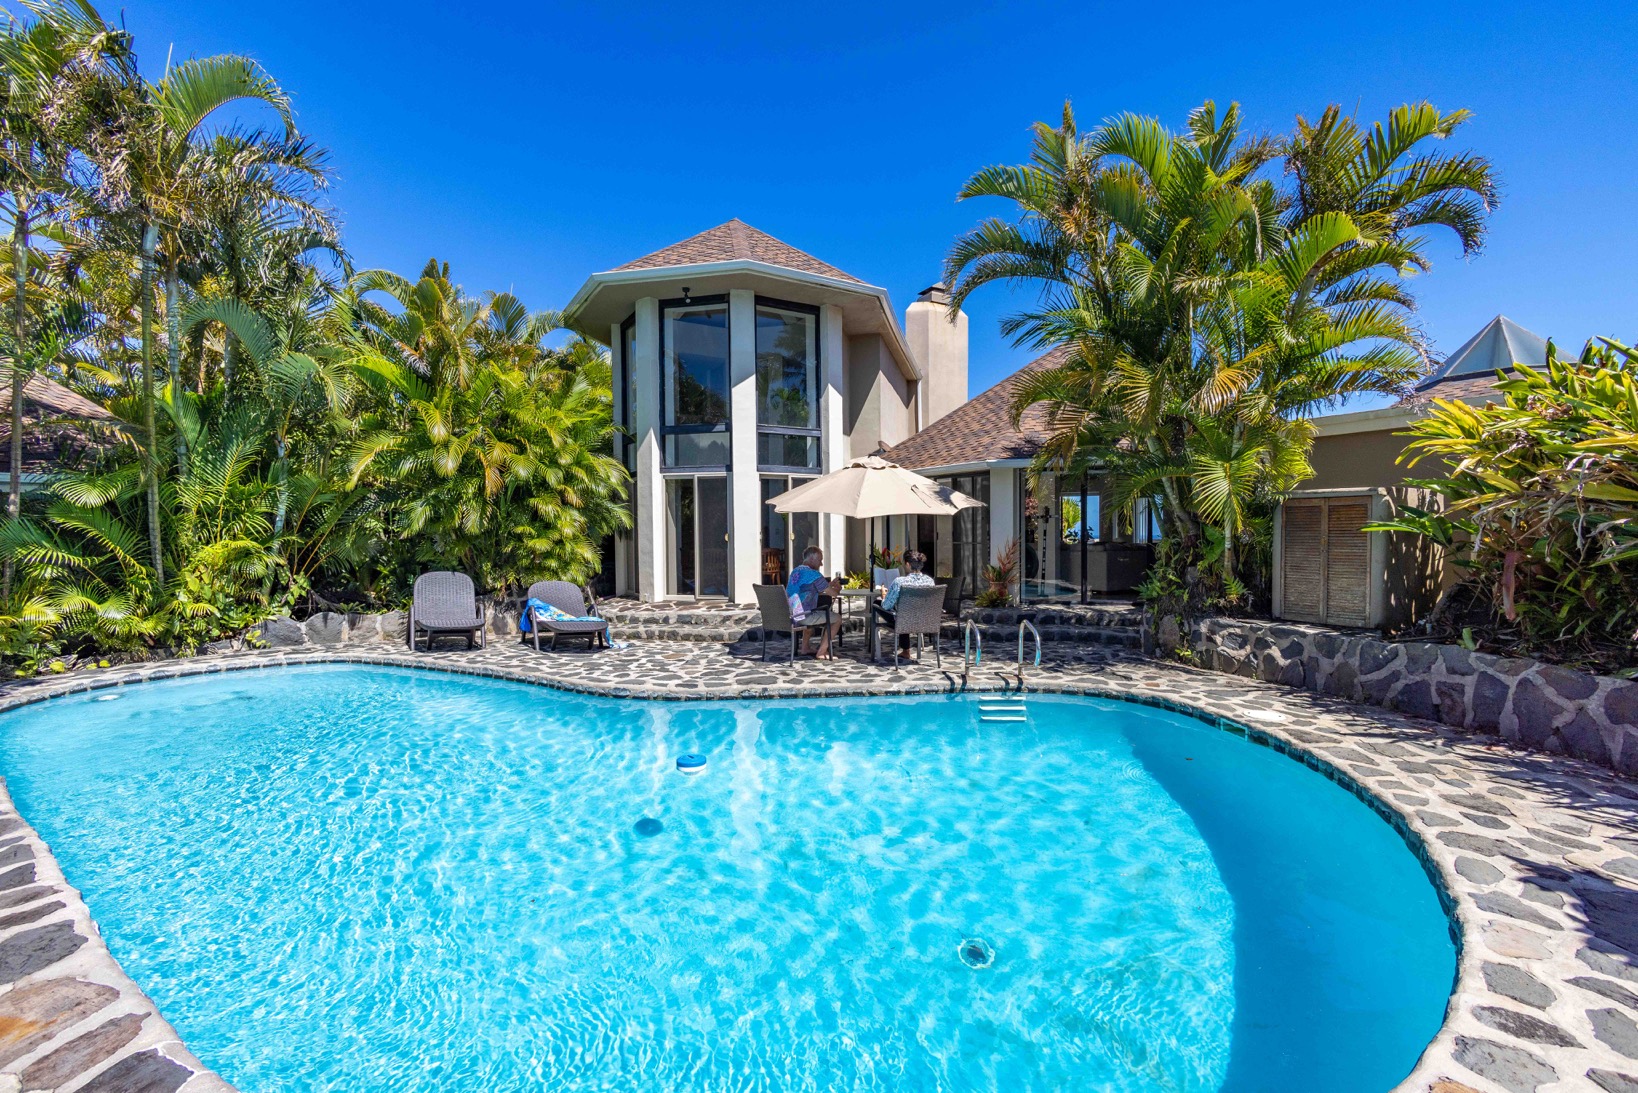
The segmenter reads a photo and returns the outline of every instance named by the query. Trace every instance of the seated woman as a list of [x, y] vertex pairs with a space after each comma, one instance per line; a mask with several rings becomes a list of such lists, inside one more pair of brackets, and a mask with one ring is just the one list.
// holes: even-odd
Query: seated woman
[[[895, 611], [902, 587], [929, 587], [935, 584], [934, 578], [922, 572], [928, 559], [924, 553], [911, 550], [904, 555], [904, 562], [910, 572], [894, 578], [883, 599], [873, 607], [876, 618], [891, 628], [896, 622]], [[900, 636], [901, 648], [908, 648], [908, 636]]]
[[[786, 585], [786, 596], [798, 599], [804, 612], [810, 612], [823, 608], [829, 608], [841, 588], [840, 580], [825, 577], [822, 571], [823, 553], [818, 546], [810, 546], [804, 551], [802, 564], [792, 570]], [[816, 655], [823, 658], [830, 654], [831, 645], [841, 625], [840, 614], [832, 610]], [[809, 655], [810, 627], [802, 626], [801, 631], [801, 655]], [[793, 620], [797, 613], [793, 610]]]

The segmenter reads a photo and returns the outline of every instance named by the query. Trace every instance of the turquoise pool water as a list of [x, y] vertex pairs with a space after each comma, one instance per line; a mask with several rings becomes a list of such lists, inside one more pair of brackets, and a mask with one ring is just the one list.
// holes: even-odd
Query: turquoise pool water
[[[1391, 827], [1352, 795], [1285, 756], [1185, 717], [1115, 701], [1031, 696], [1027, 724], [981, 724], [971, 697], [715, 703], [618, 701], [430, 672], [327, 665], [200, 677], [52, 701], [0, 716], [0, 774], [88, 903], [112, 951], [204, 1061], [247, 1092], [497, 1090], [1321, 1090], [1381, 1093], [1406, 1074], [1441, 1022], [1455, 960], [1446, 920], [1422, 868]], [[708, 756], [705, 774], [682, 776], [674, 762], [687, 751]]]

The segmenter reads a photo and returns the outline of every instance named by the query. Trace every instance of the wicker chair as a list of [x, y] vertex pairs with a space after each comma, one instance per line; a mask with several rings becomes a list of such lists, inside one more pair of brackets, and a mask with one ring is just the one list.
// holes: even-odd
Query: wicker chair
[[[532, 618], [530, 631], [535, 651], [539, 651], [541, 630], [547, 631], [550, 637], [549, 649], [555, 650], [559, 636], [584, 637], [588, 639], [588, 648], [607, 647], [608, 624], [603, 621], [594, 603], [589, 609], [582, 588], [570, 582], [558, 581], [539, 581], [530, 586], [525, 599], [537, 599], [570, 615], [577, 616], [575, 620], [557, 620]], [[583, 616], [594, 616], [600, 621], [580, 621]]]
[[[783, 585], [758, 585], [754, 587], [761, 616], [762, 660], [768, 660], [769, 632], [790, 634], [789, 659], [795, 660], [798, 634], [803, 630], [829, 626], [831, 617], [829, 607], [817, 608], [806, 615], [801, 626], [794, 625], [790, 613], [789, 601]], [[834, 659], [835, 646], [840, 644], [840, 634], [832, 646], [831, 654]]]
[[917, 644], [917, 661], [921, 660], [924, 636], [931, 634], [933, 641], [936, 663], [941, 669], [942, 665], [939, 637], [942, 624], [946, 585], [901, 587], [894, 613], [894, 622], [891, 627], [879, 620], [872, 623], [883, 629], [891, 629], [894, 636], [894, 666], [899, 664], [899, 637], [915, 636]]
[[434, 638], [441, 634], [455, 634], [465, 638], [468, 649], [485, 645], [485, 621], [483, 612], [479, 609], [472, 580], [464, 574], [445, 571], [433, 571], [421, 575], [415, 581], [407, 629], [410, 650], [415, 651], [419, 634], [425, 634], [427, 651], [431, 651]]
[[959, 619], [961, 612], [961, 604], [965, 598], [965, 577], [959, 575], [947, 579], [946, 592], [943, 604], [943, 611], [947, 614]]

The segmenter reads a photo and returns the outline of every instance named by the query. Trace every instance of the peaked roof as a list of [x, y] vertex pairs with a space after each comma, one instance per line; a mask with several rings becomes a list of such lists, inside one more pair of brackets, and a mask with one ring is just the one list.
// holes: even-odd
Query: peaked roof
[[1011, 421], [1012, 397], [1016, 382], [1025, 372], [1060, 365], [1071, 352], [1067, 346], [1052, 350], [887, 451], [884, 457], [906, 468], [923, 469], [1004, 460], [1026, 460], [1035, 457], [1050, 436], [1046, 426], [1047, 410], [1043, 405], [1030, 406], [1015, 429]]
[[1401, 400], [1400, 405], [1416, 405], [1434, 398], [1459, 399], [1482, 399], [1491, 392], [1497, 379], [1497, 372], [1509, 373], [1515, 364], [1545, 368], [1547, 340], [1499, 314], [1460, 346], [1426, 378], [1419, 383], [1411, 395]]
[[818, 275], [863, 284], [858, 279], [735, 218], [725, 223], [617, 267], [619, 271], [669, 267], [739, 260], [756, 261]]
[[1547, 341], [1504, 316], [1498, 315], [1448, 357], [1433, 373], [1418, 385], [1419, 391], [1446, 380], [1475, 376], [1493, 376], [1497, 370], [1510, 371], [1514, 363], [1545, 367]]

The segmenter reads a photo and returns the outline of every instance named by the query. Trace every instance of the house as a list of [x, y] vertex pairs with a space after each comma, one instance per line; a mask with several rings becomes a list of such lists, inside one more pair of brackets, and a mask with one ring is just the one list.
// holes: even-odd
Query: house
[[[983, 587], [982, 570], [1014, 540], [1019, 544], [1020, 576], [1014, 592], [1023, 603], [1086, 602], [1095, 595], [1128, 591], [1141, 581], [1152, 559], [1150, 544], [1160, 536], [1153, 517], [1141, 503], [1136, 528], [1103, 502], [1104, 478], [1094, 470], [1074, 475], [1043, 473], [1032, 482], [1028, 469], [1049, 438], [1046, 408], [1030, 407], [1014, 425], [1011, 410], [1018, 379], [1030, 371], [1062, 364], [1069, 350], [1060, 346], [883, 453], [884, 457], [986, 502], [987, 508], [967, 510], [953, 517], [898, 518], [888, 522], [887, 546], [912, 546], [929, 555], [937, 575], [960, 580], [968, 593]], [[942, 286], [928, 291], [942, 295]]]
[[619, 455], [632, 475], [633, 528], [614, 547], [614, 591], [646, 600], [721, 599], [750, 604], [756, 583], [782, 580], [807, 544], [825, 549], [828, 567], [855, 570], [866, 565], [863, 533], [838, 516], [776, 514], [765, 501], [812, 477], [842, 467], [848, 459], [894, 446], [967, 401], [967, 320], [935, 289], [923, 293], [909, 307], [902, 328], [886, 292], [736, 219], [587, 279], [565, 311], [573, 328], [611, 348]]
[[[25, 380], [22, 418], [25, 426], [22, 467], [22, 490], [26, 493], [38, 489], [54, 469], [79, 462], [103, 443], [85, 427], [86, 423], [109, 425], [116, 421], [115, 416], [99, 404], [44, 376], [31, 374]], [[0, 492], [9, 491], [12, 371], [0, 367]]]
[[1362, 531], [1367, 524], [1388, 518], [1402, 505], [1426, 507], [1426, 493], [1406, 484], [1409, 479], [1440, 477], [1439, 465], [1427, 460], [1412, 468], [1397, 462], [1407, 444], [1404, 431], [1438, 398], [1481, 404], [1502, 399], [1495, 382], [1516, 363], [1545, 368], [1546, 340], [1499, 314], [1455, 351], [1405, 398], [1388, 407], [1317, 418], [1311, 462], [1316, 474], [1280, 506], [1274, 533], [1273, 614], [1278, 618], [1348, 627], [1396, 628], [1413, 621], [1431, 607], [1450, 578], [1443, 556], [1418, 536]]

